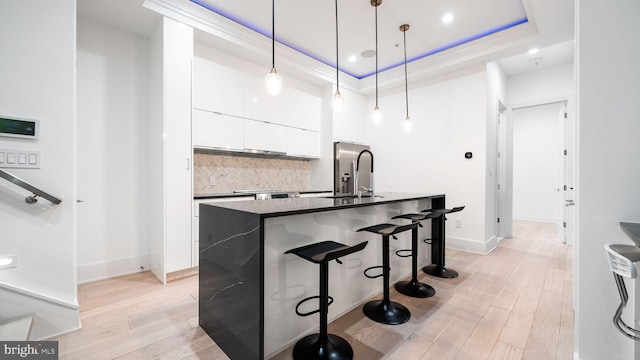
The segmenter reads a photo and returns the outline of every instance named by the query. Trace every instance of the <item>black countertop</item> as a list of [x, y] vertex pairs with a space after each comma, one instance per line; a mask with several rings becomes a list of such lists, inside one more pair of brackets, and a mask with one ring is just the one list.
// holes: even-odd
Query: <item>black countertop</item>
[[204, 206], [214, 206], [250, 213], [257, 214], [263, 217], [274, 217], [309, 213], [335, 210], [392, 203], [405, 201], [425, 199], [445, 196], [441, 194], [390, 193], [381, 193], [373, 197], [351, 198], [352, 197], [330, 198], [318, 197], [277, 199], [257, 201], [221, 202], [202, 204]]
[[620, 222], [620, 226], [625, 233], [626, 234], [632, 239], [637, 246], [640, 246], [640, 223], [624, 222]]
[[[194, 194], [194, 200], [207, 199], [235, 198], [240, 197], [248, 197], [253, 196], [252, 194], [242, 193], [212, 193], [208, 194]], [[298, 192], [301, 194], [310, 194], [327, 193], [331, 193], [331, 190], [306, 190], [300, 191], [296, 190], [294, 191], [282, 191], [285, 192]]]

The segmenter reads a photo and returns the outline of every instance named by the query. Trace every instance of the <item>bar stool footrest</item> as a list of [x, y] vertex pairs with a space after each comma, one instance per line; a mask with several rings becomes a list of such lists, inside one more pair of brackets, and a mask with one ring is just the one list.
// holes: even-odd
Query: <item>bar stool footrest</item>
[[411, 249], [400, 249], [402, 250], [398, 250], [395, 252], [397, 256], [402, 257], [411, 257], [413, 253], [413, 250]]
[[[299, 307], [304, 303], [310, 300], [315, 299], [320, 299], [321, 297], [317, 295], [315, 296], [311, 296], [304, 299], [298, 302], [296, 306], [295, 311], [298, 316], [302, 316], [305, 317], [320, 312], [320, 308], [309, 312], [303, 313], [299, 312]], [[329, 296], [328, 299], [328, 305], [326, 306], [330, 306], [333, 302], [333, 297]]]
[[368, 268], [363, 271], [364, 276], [371, 279], [377, 278], [383, 276], [383, 273], [375, 275], [371, 275], [367, 274], [368, 271], [379, 268], [383, 270], [383, 266], [381, 265], [379, 266], [373, 266]]

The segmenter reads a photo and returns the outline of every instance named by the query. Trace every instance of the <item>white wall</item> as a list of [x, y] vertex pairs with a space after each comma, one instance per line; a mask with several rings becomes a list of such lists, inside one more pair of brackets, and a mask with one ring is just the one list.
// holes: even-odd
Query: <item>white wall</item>
[[148, 268], [149, 240], [147, 224], [147, 200], [145, 188], [149, 181], [145, 141], [146, 133], [144, 125], [148, 118], [148, 89], [149, 40], [117, 29], [83, 19], [78, 19], [77, 59], [78, 119], [78, 198], [85, 201], [78, 206], [78, 275], [80, 283], [140, 271]]
[[[466, 205], [465, 210], [451, 217], [447, 224], [447, 246], [478, 252], [486, 252], [485, 223], [485, 188], [487, 100], [487, 72], [481, 72], [417, 88], [409, 88], [409, 114], [413, 122], [413, 130], [408, 133], [402, 128], [406, 112], [404, 91], [393, 94], [385, 94], [379, 97], [379, 105], [384, 117], [380, 125], [367, 121], [368, 141], [375, 156], [375, 179], [377, 192], [402, 192], [445, 193], [447, 206]], [[373, 109], [374, 99], [368, 101], [366, 109]], [[465, 159], [464, 155], [468, 151], [473, 153], [473, 159]], [[454, 227], [456, 219], [460, 221], [461, 228]]]
[[[633, 349], [637, 344], [621, 335], [614, 327], [611, 319], [619, 303], [616, 286], [607, 265], [603, 245], [607, 243], [631, 243], [618, 226], [620, 221], [640, 221], [640, 168], [637, 157], [640, 152], [638, 137], [640, 133], [640, 95], [638, 58], [640, 58], [640, 47], [632, 45], [640, 43], [640, 2], [633, 0], [578, 0], [576, 4], [577, 20], [577, 88], [579, 128], [579, 197], [577, 201], [579, 216], [576, 268], [578, 289], [575, 328], [577, 337], [574, 344], [581, 360], [638, 358]], [[632, 294], [627, 310], [632, 316], [639, 298], [632, 293], [639, 287], [631, 285], [628, 289]]]
[[551, 66], [539, 70], [511, 76], [508, 77], [507, 82], [508, 91], [507, 96], [508, 107], [513, 108], [534, 105], [563, 100], [573, 97], [573, 63], [568, 63]]
[[[10, 172], [62, 199], [62, 204], [55, 206], [41, 198], [36, 205], [27, 205], [23, 200], [29, 193], [4, 180], [0, 181], [0, 255], [18, 255], [18, 268], [0, 271], [0, 281], [38, 293], [46, 298], [58, 300], [71, 308], [54, 306], [46, 312], [36, 312], [34, 324], [34, 338], [44, 338], [79, 327], [79, 313], [71, 307], [77, 306], [75, 219], [76, 215], [75, 172], [75, 113], [76, 5], [74, 0], [8, 0], [0, 2], [0, 42], [3, 54], [0, 58], [0, 108], [3, 115], [16, 116], [41, 120], [41, 136], [39, 140], [12, 140], [1, 138], [0, 147], [40, 150], [42, 156], [41, 169], [15, 169]], [[0, 292], [0, 321], [9, 318], [33, 312], [26, 302], [17, 304]]]
[[537, 106], [518, 109], [513, 111], [512, 119], [513, 125], [513, 219], [537, 221], [557, 222], [561, 220], [560, 205], [560, 191], [554, 191], [562, 186], [560, 181], [561, 153], [561, 121], [559, 115], [563, 104], [558, 103]]

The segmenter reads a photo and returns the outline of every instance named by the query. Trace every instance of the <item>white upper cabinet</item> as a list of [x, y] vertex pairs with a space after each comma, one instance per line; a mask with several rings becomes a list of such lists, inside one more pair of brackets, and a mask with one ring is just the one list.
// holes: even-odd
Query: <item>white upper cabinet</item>
[[193, 73], [193, 108], [223, 113], [243, 117], [243, 96], [244, 90], [242, 85], [238, 84], [238, 78], [243, 76], [242, 73], [227, 68], [210, 61], [198, 57], [194, 57]]
[[243, 102], [243, 112], [245, 118], [264, 121], [277, 124], [286, 125], [286, 97], [282, 96], [271, 96], [266, 93], [264, 82], [262, 79], [255, 79], [247, 84], [244, 89]]
[[293, 89], [289, 89], [286, 93], [286, 124], [293, 127], [316, 131], [320, 132], [321, 116], [321, 98], [316, 96]]
[[[193, 146], [200, 147], [250, 151], [255, 150], [281, 152], [293, 156], [318, 158], [320, 150], [321, 106], [321, 97], [297, 89], [284, 87], [280, 95], [273, 97], [266, 93], [263, 77], [247, 72], [240, 71], [230, 66], [230, 60], [225, 57], [224, 65], [202, 57], [195, 56], [193, 70]], [[204, 54], [208, 51], [200, 49]], [[209, 54], [205, 56], [216, 56]]]
[[297, 156], [319, 158], [320, 156], [320, 133], [318, 132], [307, 130], [288, 127], [287, 128], [286, 138], [287, 136], [286, 151], [289, 156]]
[[240, 118], [213, 112], [194, 109], [192, 113], [192, 125], [193, 133], [192, 138], [193, 146], [198, 147], [227, 149], [230, 150], [244, 150], [244, 144], [243, 132], [244, 126], [244, 120]]
[[284, 153], [287, 149], [286, 145], [287, 137], [287, 127], [275, 124], [245, 119], [244, 124], [244, 142], [245, 150], [249, 151], [253, 150], [266, 151], [271, 151]]

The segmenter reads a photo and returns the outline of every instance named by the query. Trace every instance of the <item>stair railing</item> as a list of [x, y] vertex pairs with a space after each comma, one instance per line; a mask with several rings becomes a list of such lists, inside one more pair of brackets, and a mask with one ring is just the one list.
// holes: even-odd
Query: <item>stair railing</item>
[[33, 195], [27, 196], [24, 201], [29, 204], [35, 204], [40, 196], [56, 205], [61, 204], [62, 200], [32, 185], [18, 177], [0, 169], [0, 177], [5, 179], [12, 183], [21, 187], [33, 193]]

